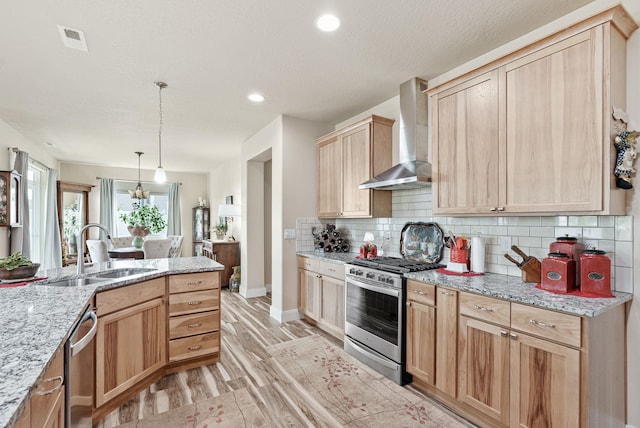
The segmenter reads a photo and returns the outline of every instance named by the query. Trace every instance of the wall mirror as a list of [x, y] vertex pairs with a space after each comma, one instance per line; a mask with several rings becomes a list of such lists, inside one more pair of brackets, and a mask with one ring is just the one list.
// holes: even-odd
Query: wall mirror
[[57, 196], [58, 216], [62, 248], [63, 266], [77, 263], [78, 254], [84, 254], [84, 249], [78, 248], [77, 235], [83, 226], [87, 224], [89, 215], [89, 201], [88, 194], [94, 186], [77, 183], [57, 181]]

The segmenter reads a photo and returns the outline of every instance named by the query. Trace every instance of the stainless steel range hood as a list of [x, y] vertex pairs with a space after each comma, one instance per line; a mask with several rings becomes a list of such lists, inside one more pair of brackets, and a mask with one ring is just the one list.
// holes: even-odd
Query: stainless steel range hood
[[418, 78], [414, 78], [400, 85], [399, 154], [399, 163], [360, 185], [359, 189], [368, 189], [391, 190], [420, 188], [431, 183], [431, 166], [428, 161], [427, 97], [422, 91], [426, 88], [427, 82]]

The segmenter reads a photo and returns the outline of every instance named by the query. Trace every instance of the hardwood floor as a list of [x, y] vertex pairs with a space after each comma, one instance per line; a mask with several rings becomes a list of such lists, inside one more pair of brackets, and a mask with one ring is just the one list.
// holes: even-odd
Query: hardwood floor
[[[246, 299], [223, 288], [222, 294], [222, 320], [221, 361], [216, 364], [189, 370], [166, 376], [108, 415], [97, 424], [97, 428], [126, 427], [205, 427], [197, 419], [201, 415], [221, 426], [235, 427], [240, 426], [372, 426], [352, 420], [344, 424], [345, 418], [335, 417], [328, 408], [327, 402], [308, 392], [288, 374], [280, 364], [267, 349], [286, 348], [287, 343], [297, 343], [296, 339], [307, 338], [307, 342], [317, 342], [320, 335], [337, 348], [342, 349], [342, 342], [303, 321], [279, 323], [269, 317], [270, 296]], [[410, 396], [410, 400], [432, 406], [433, 402], [410, 386], [398, 389], [394, 383], [393, 388]], [[447, 426], [474, 426], [446, 412]], [[426, 426], [445, 426], [427, 414]], [[359, 394], [368, 394], [365, 387]], [[443, 413], [436, 407], [438, 415]]]

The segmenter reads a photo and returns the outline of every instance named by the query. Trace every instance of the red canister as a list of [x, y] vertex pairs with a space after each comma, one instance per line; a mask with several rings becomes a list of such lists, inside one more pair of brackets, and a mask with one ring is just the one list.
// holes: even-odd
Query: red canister
[[581, 265], [581, 272], [580, 270], [581, 282], [580, 289], [584, 292], [594, 294], [605, 297], [612, 297], [610, 280], [611, 264], [611, 260], [606, 255], [605, 251], [593, 249], [589, 250], [584, 250], [580, 257]]
[[584, 249], [584, 244], [580, 243], [575, 237], [563, 236], [565, 237], [557, 237], [555, 242], [550, 243], [550, 252], [563, 253], [567, 254], [572, 259], [575, 261], [575, 285], [579, 287], [581, 278], [580, 275], [580, 256]]
[[549, 252], [547, 258], [542, 259], [541, 288], [543, 289], [559, 293], [569, 293], [575, 289], [575, 262], [567, 253], [553, 252]]

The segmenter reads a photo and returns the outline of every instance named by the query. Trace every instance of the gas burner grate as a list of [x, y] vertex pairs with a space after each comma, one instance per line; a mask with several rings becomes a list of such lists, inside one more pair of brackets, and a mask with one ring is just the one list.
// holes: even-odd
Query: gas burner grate
[[360, 259], [356, 259], [349, 264], [396, 273], [405, 273], [436, 269], [445, 266], [437, 263], [420, 262], [396, 257], [373, 257], [375, 258]]

